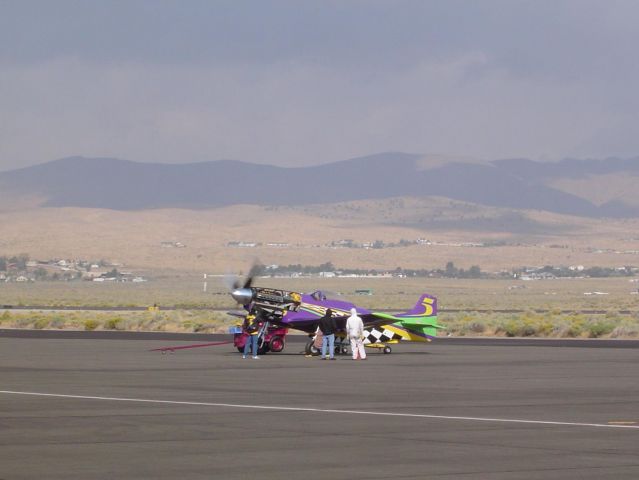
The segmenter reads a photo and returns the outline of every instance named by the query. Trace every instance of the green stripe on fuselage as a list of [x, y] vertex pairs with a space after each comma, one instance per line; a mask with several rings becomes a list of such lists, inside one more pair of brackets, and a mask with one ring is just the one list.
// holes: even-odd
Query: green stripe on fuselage
[[433, 337], [437, 335], [437, 330], [445, 328], [437, 323], [437, 316], [425, 316], [403, 317], [399, 317], [389, 314], [378, 312], [372, 314], [379, 318], [391, 321], [394, 324], [399, 326], [407, 330]]

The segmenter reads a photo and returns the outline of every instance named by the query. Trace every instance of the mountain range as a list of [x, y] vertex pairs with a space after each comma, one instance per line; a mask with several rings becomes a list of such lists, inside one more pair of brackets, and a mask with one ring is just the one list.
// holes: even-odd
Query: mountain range
[[316, 166], [288, 168], [228, 160], [183, 164], [142, 163], [112, 158], [68, 157], [43, 164], [0, 173], [0, 199], [8, 205], [30, 197], [40, 206], [98, 208], [117, 210], [137, 210], [167, 208], [184, 208], [197, 209], [242, 204], [273, 205], [298, 205], [329, 204], [356, 200], [401, 197], [441, 197], [482, 205], [515, 209], [531, 209], [587, 217], [639, 217], [639, 190], [635, 186], [639, 171], [639, 158], [623, 159], [616, 158], [585, 160], [567, 159], [556, 162], [543, 162], [524, 159], [510, 159], [480, 162], [460, 159], [401, 153], [384, 153]]

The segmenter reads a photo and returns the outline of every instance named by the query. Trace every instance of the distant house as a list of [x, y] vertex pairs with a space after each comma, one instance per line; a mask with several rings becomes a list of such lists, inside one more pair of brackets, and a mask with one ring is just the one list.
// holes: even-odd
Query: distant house
[[103, 275], [107, 272], [104, 268], [100, 270], [91, 270], [93, 271], [83, 273], [83, 278], [91, 280], [92, 279], [99, 277]]
[[181, 242], [166, 241], [164, 241], [160, 243], [163, 248], [186, 248], [186, 245]]
[[261, 246], [261, 243], [256, 242], [234, 241], [230, 241], [232, 242], [227, 242], [226, 246], [228, 247], [249, 248], [254, 248], [258, 246]]
[[15, 281], [18, 282], [27, 282], [30, 280], [25, 276], [21, 275], [17, 277]]
[[335, 247], [352, 248], [355, 246], [354, 240], [350, 239], [342, 239], [340, 240], [331, 242], [331, 246]]

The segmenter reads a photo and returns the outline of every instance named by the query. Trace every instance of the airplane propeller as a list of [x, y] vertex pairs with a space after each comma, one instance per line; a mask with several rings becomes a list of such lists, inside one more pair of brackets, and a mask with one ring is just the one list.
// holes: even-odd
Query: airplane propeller
[[242, 282], [238, 276], [225, 276], [224, 279], [226, 285], [229, 290], [231, 295], [238, 304], [245, 305], [249, 304], [253, 298], [253, 291], [251, 288], [254, 278], [265, 268], [257, 261], [255, 261], [245, 279]]

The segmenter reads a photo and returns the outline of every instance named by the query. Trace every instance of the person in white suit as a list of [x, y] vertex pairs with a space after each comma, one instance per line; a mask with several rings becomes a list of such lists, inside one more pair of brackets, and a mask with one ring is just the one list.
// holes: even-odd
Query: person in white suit
[[353, 360], [359, 359], [366, 360], [366, 354], [363, 342], [364, 334], [364, 328], [362, 319], [358, 316], [355, 308], [351, 308], [351, 314], [347, 320], [346, 325], [346, 332], [350, 342]]

